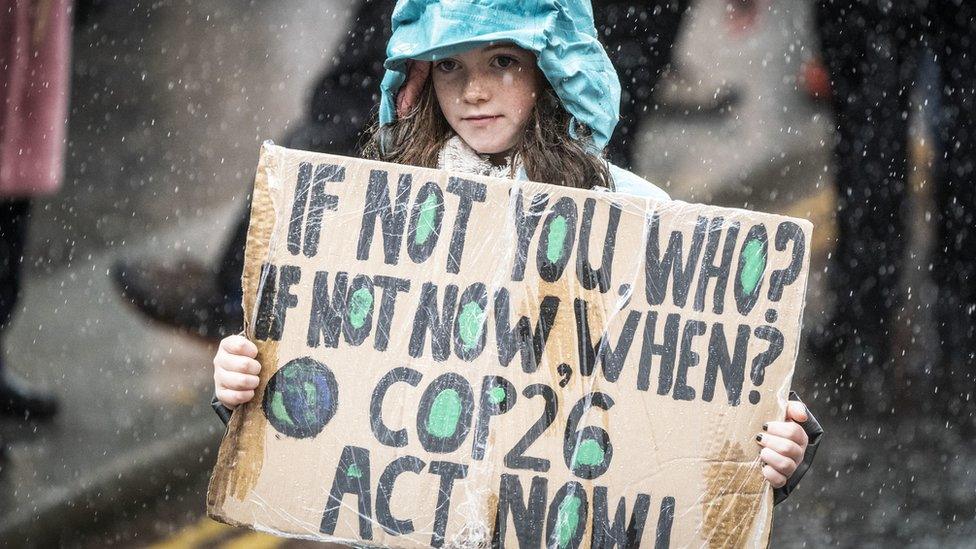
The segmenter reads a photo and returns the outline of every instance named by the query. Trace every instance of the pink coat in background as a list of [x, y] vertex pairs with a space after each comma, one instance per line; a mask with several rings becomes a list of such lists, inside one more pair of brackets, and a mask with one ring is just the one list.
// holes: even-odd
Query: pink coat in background
[[66, 131], [67, 106], [69, 95], [69, 71], [71, 36], [71, 0], [0, 0], [0, 198], [36, 196], [53, 192], [59, 187], [62, 178]]

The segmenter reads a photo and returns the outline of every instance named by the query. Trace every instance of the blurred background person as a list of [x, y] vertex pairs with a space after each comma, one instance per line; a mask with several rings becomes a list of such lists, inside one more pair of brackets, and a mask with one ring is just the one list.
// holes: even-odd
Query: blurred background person
[[834, 153], [838, 232], [837, 245], [828, 272], [828, 285], [835, 301], [827, 322], [811, 340], [811, 348], [824, 365], [842, 365], [843, 371], [825, 371], [828, 380], [839, 378], [856, 405], [889, 412], [893, 388], [893, 327], [905, 301], [899, 287], [911, 228], [906, 205], [908, 196], [909, 103], [922, 55], [930, 48], [936, 55], [942, 85], [933, 90], [944, 111], [934, 132], [941, 165], [934, 175], [936, 239], [929, 269], [939, 291], [935, 307], [939, 353], [925, 366], [936, 378], [936, 400], [941, 411], [972, 423], [974, 408], [973, 393], [976, 374], [976, 204], [974, 112], [976, 14], [971, 3], [959, 0], [877, 2], [873, 0], [818, 0], [817, 23], [824, 62], [829, 72], [833, 91], [831, 101], [836, 129]]
[[29, 368], [28, 357], [15, 358], [4, 355], [2, 344], [3, 333], [15, 313], [21, 286], [22, 266], [32, 198], [56, 192], [62, 180], [69, 92], [69, 74], [71, 27], [69, 0], [0, 0], [0, 414], [19, 417], [46, 418], [55, 414], [58, 402], [52, 395], [30, 388], [12, 376], [6, 367], [9, 362], [23, 362], [22, 367]]

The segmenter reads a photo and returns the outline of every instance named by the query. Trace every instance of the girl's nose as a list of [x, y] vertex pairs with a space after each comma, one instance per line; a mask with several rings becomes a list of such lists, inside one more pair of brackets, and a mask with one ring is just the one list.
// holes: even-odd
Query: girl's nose
[[484, 80], [477, 76], [472, 76], [466, 81], [463, 96], [463, 101], [470, 103], [478, 103], [486, 101], [490, 98], [490, 91]]

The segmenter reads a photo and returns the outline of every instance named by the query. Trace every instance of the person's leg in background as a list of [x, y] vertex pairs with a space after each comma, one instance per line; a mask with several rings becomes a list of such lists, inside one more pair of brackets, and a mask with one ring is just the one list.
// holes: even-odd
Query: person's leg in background
[[964, 0], [950, 0], [939, 4], [940, 8], [932, 10], [935, 30], [932, 34], [941, 69], [944, 114], [939, 134], [940, 145], [944, 156], [944, 180], [934, 188], [938, 221], [938, 234], [933, 253], [933, 276], [938, 286], [937, 327], [942, 353], [934, 365], [938, 388], [936, 396], [949, 416], [958, 418], [971, 428], [976, 417], [976, 313], [976, 123], [973, 118], [976, 107], [976, 64], [973, 57], [976, 38], [976, 12], [971, 3]]
[[[29, 201], [25, 199], [16, 201], [8, 201], [0, 200], [0, 371], [2, 371], [4, 358], [3, 349], [3, 338], [14, 311], [19, 293], [19, 264], [23, 249], [26, 233], [26, 213], [29, 208]], [[0, 438], [0, 467], [7, 461], [6, 445]]]
[[[184, 261], [176, 265], [164, 265], [152, 259], [137, 262], [121, 261], [113, 269], [113, 275], [123, 295], [150, 318], [214, 341], [242, 329], [241, 282], [250, 206], [246, 203], [216, 265], [209, 267]], [[374, 106], [378, 104], [378, 93], [394, 4], [394, 0], [361, 0], [356, 10], [351, 27], [335, 55], [335, 61], [317, 82], [310, 99], [303, 123], [287, 133], [280, 144], [290, 148], [358, 157], [360, 138]]]
[[57, 410], [57, 402], [52, 396], [29, 389], [13, 377], [5, 368], [5, 358], [3, 344], [3, 337], [13, 317], [19, 299], [30, 204], [29, 199], [1, 199], [0, 204], [0, 414], [18, 417], [27, 417], [40, 419], [47, 418], [55, 414]]
[[619, 75], [622, 89], [620, 113], [621, 117], [608, 150], [608, 156], [612, 162], [628, 169], [632, 167], [636, 143], [641, 120], [653, 108], [652, 93], [664, 71], [671, 61], [672, 49], [692, 0], [656, 0], [643, 2], [625, 1], [595, 0], [593, 6], [598, 33]]
[[72, 1], [57, 0], [45, 3], [45, 10], [39, 10], [33, 2], [0, 2], [0, 75], [0, 211], [0, 415], [37, 419], [50, 417], [57, 412], [57, 401], [53, 396], [30, 388], [14, 376], [8, 367], [16, 360], [18, 366], [29, 369], [33, 358], [27, 351], [13, 357], [3, 346], [11, 321], [17, 311], [20, 295], [31, 198], [53, 193], [59, 188], [62, 180], [70, 82], [71, 23]]
[[[29, 199], [1, 199], [0, 204], [0, 337], [4, 334], [12, 319], [20, 292], [20, 280], [30, 204]], [[4, 357], [0, 355], [0, 365]]]
[[[870, 1], [822, 0], [818, 2], [818, 28], [824, 61], [831, 76], [833, 90], [832, 103], [836, 132], [834, 157], [837, 198], [838, 239], [827, 274], [829, 288], [836, 302], [825, 326], [811, 340], [811, 348], [823, 364], [824, 384], [828, 387], [845, 386], [852, 388], [851, 397], [880, 393], [890, 372], [892, 322], [899, 299], [898, 284], [907, 236], [904, 216], [907, 193], [906, 175], [907, 153], [907, 111], [913, 62], [903, 18]], [[884, 399], [870, 399], [886, 407]]]

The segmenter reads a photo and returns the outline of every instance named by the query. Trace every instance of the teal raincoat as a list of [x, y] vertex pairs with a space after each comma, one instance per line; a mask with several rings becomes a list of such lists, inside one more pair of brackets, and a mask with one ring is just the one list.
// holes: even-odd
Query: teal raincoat
[[[586, 0], [398, 0], [393, 13], [393, 32], [387, 48], [386, 73], [381, 85], [380, 124], [385, 125], [395, 121], [397, 93], [406, 80], [410, 60], [435, 61], [472, 48], [500, 42], [510, 42], [535, 54], [539, 68], [553, 88], [565, 108], [574, 119], [591, 130], [595, 149], [602, 150], [607, 144], [619, 119], [620, 85], [616, 72], [596, 35], [591, 4]], [[635, 175], [611, 164], [610, 171], [617, 191], [662, 199], [668, 198], [665, 192]]]

